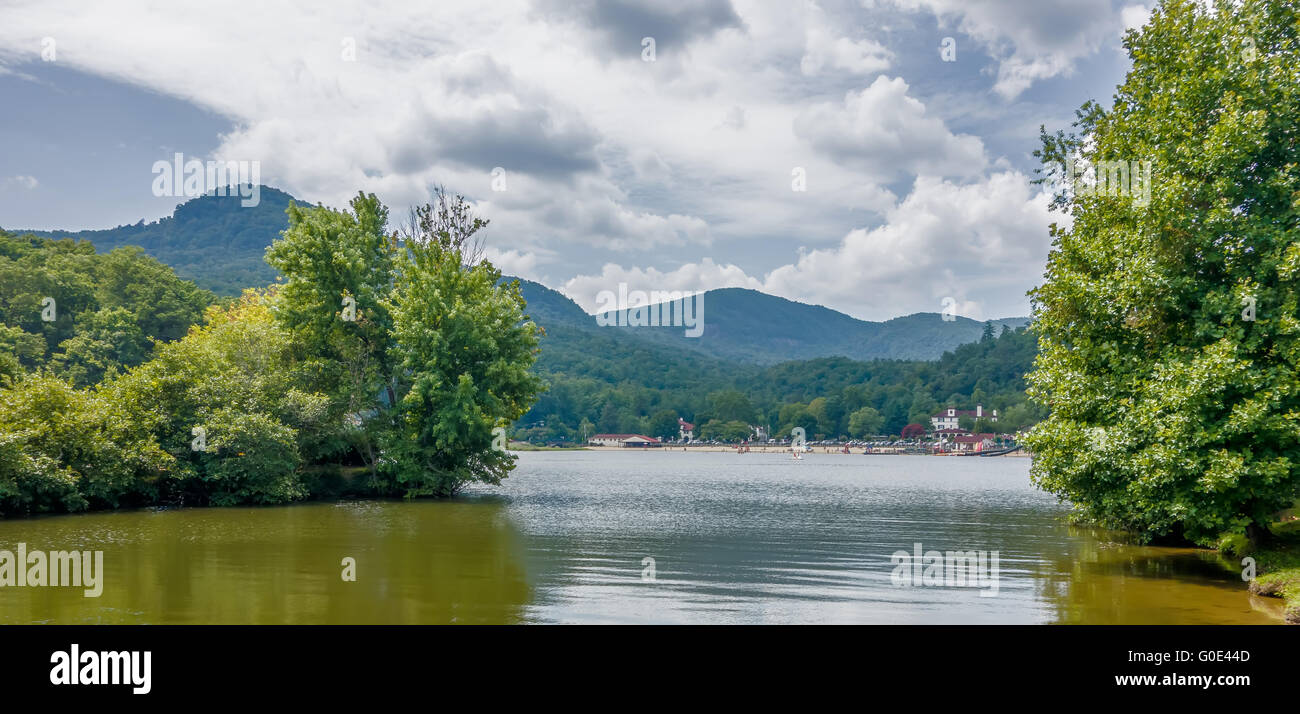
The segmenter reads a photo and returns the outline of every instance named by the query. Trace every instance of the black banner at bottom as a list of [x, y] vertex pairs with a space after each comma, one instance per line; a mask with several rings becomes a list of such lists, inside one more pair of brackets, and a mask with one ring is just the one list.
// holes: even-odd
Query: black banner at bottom
[[685, 694], [684, 686], [734, 689], [743, 699], [788, 690], [816, 694], [879, 687], [937, 702], [1045, 691], [1090, 701], [1237, 697], [1245, 701], [1278, 694], [1280, 703], [1294, 699], [1298, 672], [1296, 656], [1297, 629], [1285, 627], [1056, 627], [1046, 626], [676, 627], [91, 626], [0, 626], [0, 682], [8, 701], [122, 700], [197, 703], [266, 701], [378, 702], [396, 696], [442, 697], [447, 691], [475, 687], [490, 697], [599, 692], [660, 701], [655, 691]]

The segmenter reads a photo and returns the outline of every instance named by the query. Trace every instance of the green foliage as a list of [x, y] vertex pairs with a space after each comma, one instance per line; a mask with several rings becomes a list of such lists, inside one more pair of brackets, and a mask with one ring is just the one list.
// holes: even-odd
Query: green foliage
[[[524, 318], [525, 304], [516, 283], [500, 284], [501, 274], [487, 261], [471, 262], [466, 252], [482, 221], [458, 222], [467, 214], [447, 215], [446, 203], [438, 209], [451, 224], [442, 229], [426, 223], [432, 229], [407, 239], [405, 258], [395, 284], [393, 317], [402, 384], [395, 418], [397, 426], [385, 442], [385, 452], [394, 457], [384, 465], [408, 495], [452, 495], [472, 480], [498, 484], [513, 466], [514, 458], [507, 451], [491, 449], [494, 428], [507, 426], [529, 410], [543, 384], [530, 370], [538, 350], [538, 327]], [[463, 211], [466, 205], [458, 196], [451, 211]]]
[[[611, 338], [611, 330], [547, 326], [536, 371], [548, 382], [548, 390], [521, 420], [515, 435], [543, 441], [581, 438], [580, 421], [589, 420], [598, 432], [650, 431], [651, 415], [667, 411], [702, 426], [713, 418], [767, 427], [772, 435], [788, 435], [793, 426], [803, 426], [810, 438], [851, 435], [850, 415], [866, 406], [876, 410], [884, 421], [875, 433], [897, 434], [909, 423], [929, 424], [929, 417], [947, 404], [973, 410], [978, 399], [988, 409], [999, 408], [999, 420], [988, 431], [1013, 433], [1045, 417], [1045, 409], [1028, 401], [1022, 375], [1030, 369], [1036, 350], [1036, 337], [1025, 329], [1008, 330], [990, 340], [965, 344], [934, 362], [855, 361], [840, 357], [785, 363], [766, 368], [715, 362], [701, 356], [691, 356]], [[541, 314], [557, 314], [554, 307]]]
[[[1033, 294], [1041, 351], [1029, 380], [1036, 400], [1052, 406], [1051, 416], [1034, 429], [1027, 444], [1036, 454], [1032, 472], [1037, 484], [1070, 500], [1083, 517], [1109, 527], [1133, 530], [1146, 538], [1180, 537], [1208, 545], [1224, 532], [1261, 531], [1270, 515], [1296, 498], [1300, 431], [1300, 246], [1296, 240], [1300, 155], [1294, 128], [1300, 120], [1300, 44], [1296, 4], [1279, 0], [1220, 1], [1207, 11], [1194, 2], [1170, 0], [1156, 8], [1148, 25], [1124, 38], [1133, 66], [1110, 108], [1085, 104], [1076, 125], [1084, 137], [1045, 134], [1041, 158], [1052, 163], [1077, 154], [1091, 161], [1151, 161], [1154, 177], [1148, 206], [1126, 196], [1060, 193], [1056, 203], [1073, 218], [1070, 227], [1055, 226], [1046, 283]], [[1257, 304], [1253, 322], [1242, 312], [1252, 300]]]
[[[395, 403], [392, 349], [394, 340], [391, 304], [395, 268], [399, 250], [395, 238], [383, 234], [389, 211], [372, 195], [359, 195], [351, 201], [352, 213], [323, 207], [303, 208], [289, 204], [289, 228], [267, 251], [267, 261], [287, 276], [275, 305], [276, 321], [291, 335], [291, 359], [305, 389], [328, 395], [331, 420], [361, 422], [363, 414], [380, 406], [376, 398], [382, 394], [388, 407]], [[330, 441], [336, 452], [353, 447], [374, 473], [379, 455], [376, 442], [385, 423], [371, 420], [346, 431], [346, 439]]]
[[864, 407], [852, 413], [849, 418], [848, 429], [849, 435], [857, 437], [879, 434], [884, 422], [884, 417], [875, 409], [871, 407]]
[[678, 417], [675, 411], [667, 409], [660, 409], [648, 417], [645, 431], [646, 435], [662, 439], [674, 440], [679, 437], [680, 429], [677, 421]]
[[383, 232], [389, 214], [373, 195], [359, 195], [351, 202], [352, 212], [289, 207], [289, 229], [267, 252], [267, 259], [287, 278], [274, 314], [291, 338], [290, 361], [308, 388], [329, 396], [329, 414], [354, 426], [347, 433], [354, 452], [370, 469], [373, 489], [406, 495], [452, 495], [472, 480], [498, 484], [513, 466], [513, 456], [492, 448], [493, 430], [517, 420], [532, 404], [542, 384], [529, 370], [537, 356], [537, 328], [524, 317], [525, 304], [516, 284], [502, 285], [499, 271], [478, 257], [477, 231], [488, 223], [472, 214], [467, 201], [439, 190], [436, 203], [417, 210], [403, 242]]
[[[97, 383], [108, 375], [144, 362], [152, 354], [154, 340], [169, 341], [181, 338], [212, 301], [214, 296], [176, 277], [169, 268], [148, 257], [137, 248], [120, 248], [106, 254], [97, 254], [92, 244], [64, 239], [57, 241], [30, 236], [16, 237], [0, 231], [0, 373], [16, 377], [20, 371], [48, 367], [80, 386]], [[49, 313], [55, 320], [43, 319]]]
[[737, 442], [749, 439], [752, 433], [747, 423], [742, 421], [726, 421], [719, 419], [711, 419], [700, 428], [700, 437], [704, 439], [731, 442]]
[[261, 413], [244, 413], [236, 410], [220, 409], [204, 424], [208, 437], [208, 450], [200, 457], [205, 463], [203, 478], [210, 503], [219, 506], [247, 503], [264, 504], [280, 503], [301, 498], [308, 494], [297, 472], [301, 462], [296, 442], [297, 431], [268, 415]]
[[173, 461], [171, 456], [161, 451], [133, 415], [105, 395], [92, 391], [78, 391], [65, 381], [51, 376], [30, 375], [0, 390], [0, 513], [77, 511], [89, 508], [114, 507], [138, 502]]
[[[206, 325], [196, 328], [183, 340], [161, 346], [156, 358], [100, 388], [108, 399], [132, 415], [132, 422], [147, 428], [158, 445], [176, 459], [176, 465], [158, 485], [154, 495], [160, 501], [223, 505], [234, 503], [283, 503], [302, 497], [305, 492], [294, 473], [302, 458], [334, 450], [320, 447], [322, 437], [342, 431], [342, 425], [327, 418], [325, 394], [303, 392], [290, 368], [290, 335], [275, 322], [271, 308], [276, 294], [250, 292], [227, 308], [209, 310]], [[195, 428], [206, 432], [206, 450], [194, 450]]]

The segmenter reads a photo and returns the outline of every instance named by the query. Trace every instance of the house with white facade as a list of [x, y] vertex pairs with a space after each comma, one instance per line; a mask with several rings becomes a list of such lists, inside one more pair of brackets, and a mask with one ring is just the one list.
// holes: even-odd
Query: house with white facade
[[931, 417], [932, 429], [936, 431], [946, 429], [958, 429], [959, 420], [963, 417], [969, 417], [973, 419], [986, 419], [992, 422], [997, 422], [998, 418], [996, 409], [986, 413], [981, 405], [977, 405], [976, 410], [959, 410], [951, 407]]

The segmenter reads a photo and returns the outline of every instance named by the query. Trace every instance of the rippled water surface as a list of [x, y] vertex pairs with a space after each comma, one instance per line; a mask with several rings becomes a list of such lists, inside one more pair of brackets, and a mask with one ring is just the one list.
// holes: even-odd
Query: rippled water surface
[[[501, 487], [479, 487], [451, 502], [350, 501], [265, 508], [160, 510], [0, 521], [0, 549], [103, 550], [106, 572], [102, 597], [85, 598], [80, 589], [0, 587], [0, 622], [225, 623], [474, 623], [558, 622], [595, 623], [1269, 623], [1281, 621], [1278, 601], [1250, 596], [1232, 566], [1208, 551], [1128, 546], [1065, 524], [1061, 505], [1028, 483], [1028, 459], [813, 454], [801, 462], [774, 453], [584, 452], [522, 452], [517, 470]], [[890, 554], [917, 544], [927, 550], [998, 551], [1000, 570], [996, 597], [980, 597], [980, 588], [894, 586]], [[356, 559], [356, 582], [341, 580], [343, 557]]]

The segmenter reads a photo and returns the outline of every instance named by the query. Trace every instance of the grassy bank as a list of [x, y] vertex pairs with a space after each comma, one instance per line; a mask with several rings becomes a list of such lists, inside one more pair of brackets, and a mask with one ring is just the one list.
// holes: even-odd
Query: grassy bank
[[1234, 559], [1250, 557], [1255, 559], [1256, 577], [1250, 582], [1249, 591], [1255, 594], [1283, 598], [1286, 604], [1284, 615], [1289, 624], [1300, 624], [1300, 520], [1297, 516], [1300, 506], [1300, 501], [1296, 506], [1280, 514], [1281, 519], [1269, 527], [1274, 538], [1254, 547], [1244, 536], [1236, 535], [1226, 536], [1220, 543], [1220, 551]]

